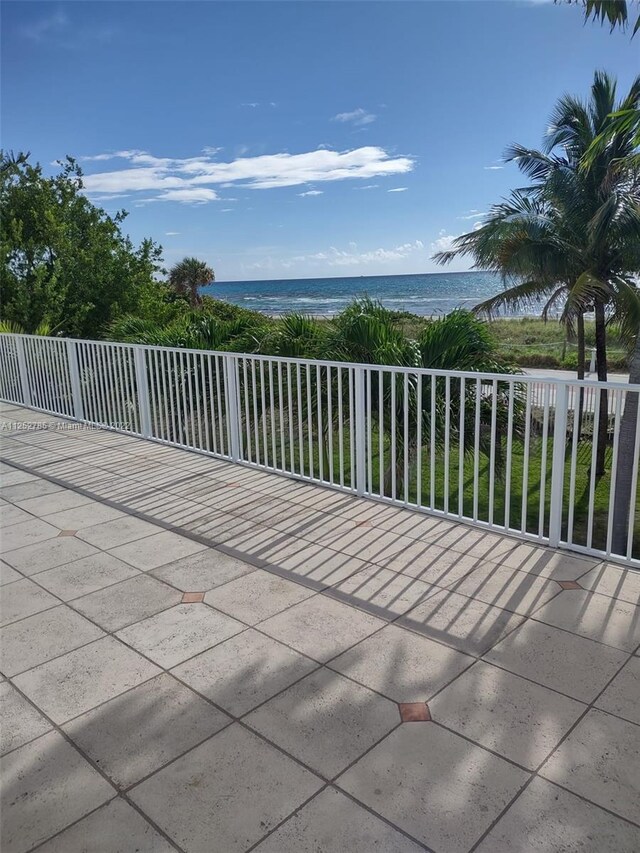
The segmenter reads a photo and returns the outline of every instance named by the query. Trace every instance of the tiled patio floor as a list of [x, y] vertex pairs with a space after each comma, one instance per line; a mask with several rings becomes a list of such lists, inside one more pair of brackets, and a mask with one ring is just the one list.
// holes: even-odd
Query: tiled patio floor
[[[363, 853], [565, 851], [569, 853], [637, 853], [640, 847], [640, 574], [197, 455], [108, 432], [93, 431], [3, 403], [0, 679], [3, 853], [119, 853], [181, 850], [190, 853]], [[15, 422], [51, 424], [49, 430], [13, 430]]]

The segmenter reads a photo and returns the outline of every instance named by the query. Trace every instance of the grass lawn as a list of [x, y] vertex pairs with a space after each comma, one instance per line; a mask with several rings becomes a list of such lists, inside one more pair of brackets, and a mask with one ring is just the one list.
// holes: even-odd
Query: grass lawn
[[[540, 436], [532, 436], [527, 454], [523, 440], [513, 440], [508, 488], [507, 474], [506, 439], [503, 444], [501, 457], [494, 459], [492, 484], [491, 459], [483, 453], [479, 453], [477, 475], [473, 452], [463, 455], [461, 491], [459, 447], [452, 445], [449, 450], [448, 511], [473, 519], [504, 525], [507, 518], [509, 528], [522, 531], [524, 507], [526, 532], [548, 535], [553, 461], [553, 438], [549, 437], [545, 449]], [[576, 454], [572, 542], [587, 546], [589, 528], [592, 532], [591, 547], [604, 550], [606, 545], [607, 522], [610, 512], [612, 448], [608, 448], [606, 474], [593, 480], [593, 500], [591, 481], [591, 441], [582, 441], [578, 446]], [[418, 461], [412, 458], [407, 485], [403, 481], [403, 456], [397, 455], [396, 493], [397, 500], [445, 510], [445, 450], [437, 447], [432, 464], [429, 448], [423, 447], [421, 456], [420, 499], [418, 493]], [[383, 495], [392, 497], [391, 450], [388, 435], [383, 442], [383, 466], [380, 465], [379, 437], [374, 430], [371, 439], [373, 454], [370, 468], [367, 472], [368, 490], [375, 495], [381, 495], [380, 483], [383, 479]], [[562, 539], [566, 541], [569, 516], [572, 446], [568, 444], [565, 454], [564, 494], [562, 518]], [[343, 436], [343, 465], [345, 486], [351, 486], [352, 477], [349, 433], [345, 428]], [[633, 555], [640, 558], [640, 485], [639, 481], [635, 507]], [[336, 431], [333, 436], [333, 482], [339, 483], [340, 460], [338, 450], [338, 435]], [[316, 436], [313, 438], [313, 477], [320, 478], [320, 458]], [[303, 444], [304, 474], [310, 475], [308, 437], [305, 433]], [[328, 445], [326, 444], [322, 462], [322, 479], [329, 481]], [[293, 449], [296, 472], [300, 471], [300, 445], [294, 441]], [[285, 441], [285, 458], [289, 467], [291, 448]], [[280, 443], [275, 456], [281, 465]]]
[[[567, 341], [565, 330], [557, 320], [544, 321], [538, 317], [498, 319], [489, 321], [489, 327], [496, 341], [499, 353], [512, 363], [524, 367], [541, 367], [574, 370], [577, 366], [577, 349], [575, 341]], [[613, 329], [608, 332], [608, 361], [610, 370], [624, 372], [627, 368], [627, 351]], [[412, 315], [407, 315], [397, 320], [398, 325], [408, 337], [417, 338], [429, 319]], [[590, 349], [595, 345], [595, 324], [588, 320], [584, 323], [588, 362], [591, 355]]]

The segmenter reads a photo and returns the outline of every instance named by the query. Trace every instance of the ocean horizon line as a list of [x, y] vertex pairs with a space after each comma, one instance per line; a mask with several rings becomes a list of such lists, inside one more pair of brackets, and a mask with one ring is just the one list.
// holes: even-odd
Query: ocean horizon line
[[[350, 276], [302, 279], [268, 279], [210, 284], [202, 289], [203, 293], [238, 306], [275, 316], [291, 313], [299, 313], [319, 317], [334, 316], [346, 308], [354, 299], [367, 297], [380, 303], [390, 310], [428, 317], [443, 316], [458, 308], [470, 309], [500, 292], [504, 286], [502, 276], [492, 272], [474, 270], [465, 272], [363, 276]], [[534, 316], [538, 308], [533, 303], [524, 310], [500, 312], [508, 316]]]
[[441, 272], [435, 271], [427, 272], [392, 274], [387, 273], [354, 275], [348, 276], [306, 276], [286, 278], [234, 279], [215, 280], [206, 285], [206, 287], [213, 287], [226, 284], [235, 285], [243, 283], [253, 284], [271, 282], [282, 282], [315, 281], [351, 279], [407, 278], [429, 276], [440, 276], [445, 275], [450, 276], [477, 275], [495, 274], [487, 270], [474, 270]]

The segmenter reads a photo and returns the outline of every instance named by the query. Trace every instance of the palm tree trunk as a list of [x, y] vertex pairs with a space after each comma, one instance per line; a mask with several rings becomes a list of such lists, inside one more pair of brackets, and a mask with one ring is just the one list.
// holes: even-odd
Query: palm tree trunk
[[[584, 320], [584, 314], [580, 312], [577, 318], [577, 376], [578, 380], [584, 380], [585, 377], [586, 365], [585, 329]], [[575, 427], [579, 441], [582, 431], [582, 425], [584, 406], [584, 388], [581, 387], [579, 393], [578, 409], [575, 415], [576, 418]]]
[[[595, 304], [595, 334], [597, 369], [598, 381], [607, 382], [606, 322], [604, 303], [598, 300]], [[596, 464], [596, 476], [602, 476], [605, 472], [605, 461], [608, 436], [608, 395], [606, 389], [601, 389], [600, 394], [600, 412], [598, 430], [598, 435], [593, 438], [597, 441]]]
[[[640, 448], [635, 447], [638, 412], [638, 400], [639, 396], [637, 392], [627, 392], [623, 415], [621, 420], [618, 441], [618, 455], [612, 526], [612, 552], [618, 555], [626, 554], [629, 519], [631, 512], [636, 512], [633, 477], [633, 461]], [[636, 337], [636, 344], [631, 358], [629, 382], [640, 384], [640, 332]]]

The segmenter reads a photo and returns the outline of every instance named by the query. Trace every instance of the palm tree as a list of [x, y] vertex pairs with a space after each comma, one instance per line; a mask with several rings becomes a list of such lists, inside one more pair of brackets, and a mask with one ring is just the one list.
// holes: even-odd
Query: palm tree
[[597, 157], [599, 157], [616, 136], [622, 133], [630, 134], [635, 148], [639, 150], [621, 163], [622, 168], [632, 165], [640, 169], [640, 107], [619, 110], [610, 116], [610, 123], [604, 132], [598, 135], [584, 156], [581, 166], [583, 170], [589, 169]]
[[[514, 144], [507, 152], [507, 159], [515, 161], [533, 184], [511, 196], [510, 201], [493, 209], [487, 223], [477, 231], [458, 237], [452, 250], [435, 256], [443, 264], [460, 255], [472, 255], [475, 267], [494, 269], [518, 280], [516, 285], [480, 308], [486, 308], [544, 296], [554, 304], [564, 301], [563, 319], [570, 323], [592, 309], [595, 315], [598, 379], [606, 382], [606, 322], [612, 306], [618, 315], [633, 308], [636, 292], [634, 275], [640, 268], [640, 173], [634, 163], [636, 148], [633, 128], [623, 127], [611, 136], [612, 115], [618, 111], [637, 110], [640, 105], [640, 76], [620, 104], [616, 104], [616, 83], [604, 73], [595, 72], [589, 104], [567, 95], [560, 99], [554, 111], [543, 152]], [[601, 421], [596, 468], [599, 474], [604, 473], [608, 421], [604, 417]], [[609, 139], [585, 166], [587, 153], [603, 134]], [[606, 412], [607, 392], [601, 391], [601, 404]]]
[[[472, 232], [458, 237], [453, 250], [438, 253], [434, 259], [443, 264], [462, 254], [472, 255], [475, 262], [474, 266], [502, 274], [505, 290], [474, 306], [475, 313], [491, 318], [504, 309], [541, 309], [544, 320], [565, 303], [571, 286], [580, 273], [572, 267], [571, 244], [573, 240], [571, 233], [564, 233], [564, 219], [542, 198], [519, 190], [511, 193], [510, 197], [492, 208], [484, 225]], [[563, 310], [560, 320], [571, 335], [577, 327], [578, 351], [577, 378], [584, 379], [585, 370], [584, 315], [580, 310], [574, 316]]]
[[194, 308], [202, 305], [202, 298], [199, 292], [200, 288], [215, 281], [214, 270], [203, 261], [192, 257], [183, 259], [172, 267], [169, 273], [169, 283], [180, 296], [185, 297]]
[[[580, 0], [584, 6], [585, 12], [585, 20], [594, 19], [602, 24], [609, 23], [611, 31], [617, 28], [625, 30], [631, 17], [630, 10], [631, 3], [621, 0]], [[633, 31], [633, 36], [640, 28], [640, 15], [638, 15]], [[578, 0], [568, 0], [569, 4]]]

